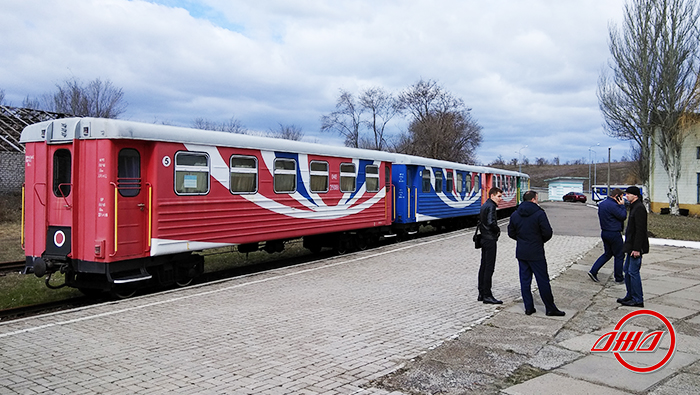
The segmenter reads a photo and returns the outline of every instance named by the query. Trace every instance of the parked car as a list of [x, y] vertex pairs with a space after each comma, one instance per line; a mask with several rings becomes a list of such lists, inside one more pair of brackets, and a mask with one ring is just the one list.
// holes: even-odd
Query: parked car
[[563, 196], [563, 201], [566, 202], [568, 201], [573, 202], [579, 202], [586, 203], [587, 199], [587, 198], [584, 194], [577, 192], [569, 192]]

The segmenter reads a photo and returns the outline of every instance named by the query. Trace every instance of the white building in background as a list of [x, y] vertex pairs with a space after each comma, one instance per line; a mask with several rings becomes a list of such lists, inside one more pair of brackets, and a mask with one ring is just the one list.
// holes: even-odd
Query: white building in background
[[569, 192], [576, 192], [583, 193], [583, 183], [589, 179], [585, 177], [556, 177], [554, 178], [546, 179], [545, 182], [548, 182], [548, 197], [550, 201], [562, 201], [562, 197]]
[[[684, 141], [681, 153], [681, 171], [678, 184], [679, 206], [681, 210], [688, 210], [689, 215], [700, 215], [700, 121], [691, 126], [689, 132]], [[658, 148], [655, 144], [652, 144], [650, 171], [650, 189], [651, 211], [658, 213], [663, 209], [669, 208], [669, 200], [667, 195], [669, 190], [669, 178], [663, 167]]]

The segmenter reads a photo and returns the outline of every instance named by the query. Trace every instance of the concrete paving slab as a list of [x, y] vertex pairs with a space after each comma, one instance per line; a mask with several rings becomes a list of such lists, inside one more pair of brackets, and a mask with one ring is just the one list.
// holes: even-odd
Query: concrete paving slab
[[489, 347], [524, 355], [532, 356], [536, 354], [551, 337], [551, 336], [542, 335], [531, 333], [511, 330], [485, 324], [486, 325], [480, 325], [460, 336], [459, 340], [468, 343], [476, 345], [489, 345]]
[[696, 286], [667, 294], [670, 296], [697, 301], [700, 301], [700, 289]]
[[569, 376], [590, 382], [602, 384], [624, 390], [638, 392], [645, 391], [678, 371], [682, 368], [696, 361], [698, 357], [693, 355], [676, 352], [672, 359], [664, 368], [652, 373], [642, 374], [635, 373], [622, 366], [616, 359], [603, 357], [596, 355], [590, 355], [555, 370], [555, 372], [560, 372]]
[[670, 379], [649, 393], [649, 395], [696, 395], [700, 394], [700, 375], [684, 373], [680, 373], [680, 374]]
[[564, 376], [552, 373], [548, 373], [525, 382], [502, 390], [502, 393], [510, 395], [560, 395], [564, 392], [569, 395], [588, 395], [592, 394], [601, 395], [624, 395], [628, 393], [619, 390]]
[[651, 294], [660, 295], [666, 294], [692, 287], [692, 285], [683, 284], [679, 281], [674, 281], [671, 279], [667, 279], [667, 277], [657, 277], [644, 280], [642, 284], [645, 296], [647, 293]]
[[674, 318], [684, 318], [688, 317], [697, 313], [697, 310], [690, 310], [692, 309], [678, 307], [661, 303], [657, 303], [654, 299], [645, 301], [645, 309], [649, 309], [660, 313], [669, 319]]
[[541, 316], [533, 315], [528, 316], [522, 313], [515, 313], [508, 311], [503, 311], [493, 317], [489, 320], [489, 325], [510, 330], [523, 331], [529, 333], [552, 337], [561, 329], [565, 321], [558, 319], [552, 319], [560, 317], [549, 317], [543, 314]]
[[557, 343], [558, 346], [563, 347], [567, 349], [581, 353], [590, 353], [590, 350], [594, 345], [601, 335], [595, 334], [583, 334], [573, 338], [563, 341]]
[[546, 345], [531, 358], [525, 362], [537, 368], [545, 370], [551, 370], [559, 367], [563, 365], [574, 361], [579, 358], [583, 357], [584, 354], [573, 351], [552, 345]]

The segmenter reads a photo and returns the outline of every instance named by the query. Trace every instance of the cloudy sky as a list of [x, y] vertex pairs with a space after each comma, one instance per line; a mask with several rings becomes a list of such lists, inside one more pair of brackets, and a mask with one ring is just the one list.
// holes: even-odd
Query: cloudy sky
[[[629, 152], [629, 143], [606, 137], [596, 97], [597, 79], [609, 60], [607, 41], [609, 24], [621, 22], [624, 0], [361, 0], [347, 1], [315, 0], [0, 0], [0, 89], [5, 90], [5, 104], [20, 106], [25, 97], [38, 97], [53, 90], [56, 84], [74, 77], [86, 82], [100, 77], [123, 89], [128, 106], [121, 119], [188, 126], [199, 116], [223, 123], [235, 116], [250, 130], [265, 131], [282, 124], [302, 127], [306, 140], [338, 145], [343, 141], [339, 136], [319, 132], [321, 115], [333, 112], [340, 88], [355, 93], [376, 85], [396, 94], [421, 79], [433, 79], [455, 96], [462, 98], [483, 129], [483, 142], [477, 152], [480, 163], [490, 163], [500, 154], [506, 159], [517, 157], [517, 150], [530, 159], [560, 157], [562, 161], [588, 158], [591, 145], [599, 162], [607, 159], [607, 147], [611, 147], [614, 160]], [[397, 120], [391, 127], [392, 134], [406, 128], [406, 120]]]

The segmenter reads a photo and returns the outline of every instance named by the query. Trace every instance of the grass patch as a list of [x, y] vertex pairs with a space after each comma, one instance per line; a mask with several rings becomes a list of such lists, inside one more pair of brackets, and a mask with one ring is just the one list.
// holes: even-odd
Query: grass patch
[[[65, 287], [57, 290], [53, 290], [46, 287], [44, 278], [38, 278], [33, 275], [25, 275], [17, 273], [9, 273], [0, 275], [0, 287], [3, 291], [0, 295], [0, 309], [5, 309], [44, 303], [77, 297], [83, 294], [76, 289]], [[52, 284], [59, 285], [63, 283], [63, 276], [57, 273], [52, 278]]]
[[662, 215], [651, 213], [648, 216], [648, 230], [653, 236], [658, 238], [669, 239], [693, 241], [700, 241], [700, 218], [692, 217], [686, 217], [670, 215]]

